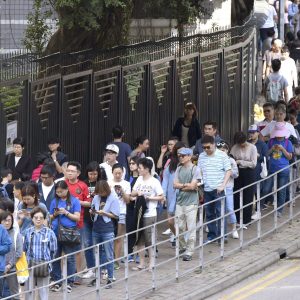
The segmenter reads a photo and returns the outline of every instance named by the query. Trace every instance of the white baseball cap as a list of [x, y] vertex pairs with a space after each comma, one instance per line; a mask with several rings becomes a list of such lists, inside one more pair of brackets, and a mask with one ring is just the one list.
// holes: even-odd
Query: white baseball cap
[[111, 151], [117, 153], [115, 154], [119, 154], [119, 147], [117, 145], [113, 144], [108, 144], [105, 149], [107, 151]]

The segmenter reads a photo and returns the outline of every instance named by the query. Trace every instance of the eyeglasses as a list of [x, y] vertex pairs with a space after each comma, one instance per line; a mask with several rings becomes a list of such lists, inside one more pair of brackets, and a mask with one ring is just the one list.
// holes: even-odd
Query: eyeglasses
[[218, 142], [217, 145], [218, 149], [219, 147], [223, 147], [227, 145], [226, 144], [225, 142]]
[[45, 218], [42, 216], [34, 216], [33, 219], [38, 220], [38, 219], [43, 220]]
[[211, 148], [211, 146], [202, 146], [203, 150], [210, 150]]

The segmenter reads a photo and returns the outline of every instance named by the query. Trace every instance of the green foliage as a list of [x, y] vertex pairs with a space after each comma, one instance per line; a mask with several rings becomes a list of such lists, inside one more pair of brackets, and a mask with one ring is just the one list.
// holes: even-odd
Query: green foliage
[[51, 30], [50, 26], [46, 23], [46, 19], [50, 18], [52, 14], [50, 10], [44, 10], [42, 6], [42, 0], [35, 0], [33, 10], [34, 11], [29, 13], [27, 18], [28, 20], [28, 25], [25, 33], [25, 37], [23, 41], [25, 48], [29, 50], [38, 54], [42, 53], [51, 35]]
[[22, 94], [22, 87], [18, 86], [9, 86], [5, 87], [0, 87], [0, 98], [3, 105], [3, 108], [8, 122], [16, 119], [15, 116], [17, 113], [20, 103], [20, 98]]

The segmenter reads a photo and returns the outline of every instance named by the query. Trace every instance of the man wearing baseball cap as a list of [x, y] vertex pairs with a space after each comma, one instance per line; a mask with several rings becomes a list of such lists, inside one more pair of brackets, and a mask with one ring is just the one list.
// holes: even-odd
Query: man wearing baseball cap
[[[266, 161], [267, 160], [268, 150], [267, 144], [261, 140], [259, 138], [259, 127], [255, 124], [249, 126], [248, 131], [248, 142], [249, 142], [256, 146], [257, 150], [257, 163], [255, 169], [255, 181], [262, 179], [260, 173], [261, 175], [262, 167], [261, 165], [264, 161], [264, 157]], [[252, 216], [251, 218], [253, 219], [257, 219], [259, 217], [256, 211]], [[264, 195], [264, 186], [265, 185], [261, 184], [261, 195]], [[260, 204], [262, 209], [264, 206], [264, 200], [262, 200]]]
[[[183, 254], [182, 261], [191, 261], [194, 250], [196, 239], [196, 223], [199, 198], [197, 188], [198, 179], [200, 176], [199, 168], [192, 163], [191, 158], [194, 152], [189, 148], [182, 147], [177, 152], [179, 160], [179, 165], [176, 170], [174, 181], [174, 188], [178, 190], [176, 197], [176, 206], [175, 215], [178, 216], [179, 234], [179, 250], [180, 254]], [[181, 233], [186, 231], [186, 227], [189, 233], [189, 236], [187, 242]]]
[[[119, 148], [117, 145], [113, 144], [108, 144], [105, 149], [105, 157], [106, 161], [105, 162], [100, 164], [100, 167], [104, 168], [107, 177], [107, 181], [112, 181], [113, 179], [112, 168], [114, 164], [118, 163], [117, 158], [117, 157], [119, 153]], [[123, 178], [121, 179], [124, 179], [126, 174], [126, 170], [123, 166], [124, 173], [123, 171]]]

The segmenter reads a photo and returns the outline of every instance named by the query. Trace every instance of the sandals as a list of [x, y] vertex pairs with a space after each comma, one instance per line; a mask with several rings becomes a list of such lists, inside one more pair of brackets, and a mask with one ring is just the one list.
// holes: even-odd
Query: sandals
[[132, 268], [133, 271], [140, 271], [146, 269], [146, 268], [147, 267], [143, 266], [138, 265], [138, 266]]
[[50, 287], [50, 291], [57, 292], [61, 291], [62, 287], [60, 284], [56, 284]]

